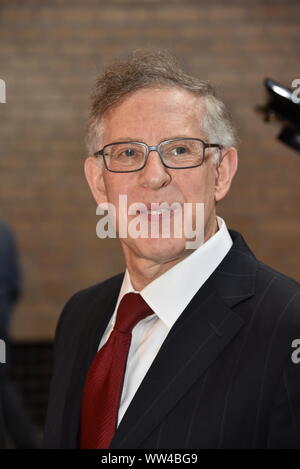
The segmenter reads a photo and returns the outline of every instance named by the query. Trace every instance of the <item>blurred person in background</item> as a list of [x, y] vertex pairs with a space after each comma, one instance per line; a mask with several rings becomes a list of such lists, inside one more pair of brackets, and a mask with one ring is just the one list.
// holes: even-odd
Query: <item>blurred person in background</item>
[[21, 395], [15, 383], [9, 378], [9, 345], [10, 337], [9, 330], [11, 315], [14, 307], [21, 294], [21, 275], [16, 244], [12, 233], [8, 226], [0, 221], [0, 338], [6, 342], [6, 359], [8, 362], [0, 365], [0, 397], [1, 401], [0, 420], [0, 426], [2, 421], [3, 434], [2, 443], [3, 446], [7, 444], [20, 449], [39, 447], [36, 431], [24, 406]]
[[0, 449], [6, 449], [6, 445], [5, 430], [3, 413], [2, 398], [2, 383], [1, 385], [2, 379], [2, 371], [1, 366], [2, 368], [3, 363], [0, 363]]

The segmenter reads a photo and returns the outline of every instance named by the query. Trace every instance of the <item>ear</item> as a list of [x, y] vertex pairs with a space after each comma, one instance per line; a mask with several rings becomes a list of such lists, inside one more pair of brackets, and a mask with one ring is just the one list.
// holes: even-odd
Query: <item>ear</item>
[[234, 147], [230, 147], [221, 151], [220, 162], [216, 164], [215, 194], [215, 201], [217, 202], [223, 199], [229, 190], [234, 176], [237, 170], [238, 164], [238, 155], [237, 151]]
[[104, 169], [103, 165], [103, 161], [96, 158], [92, 156], [88, 156], [84, 163], [84, 168], [85, 176], [89, 185], [90, 189], [97, 204], [103, 203], [107, 202], [106, 190], [103, 178], [103, 173]]

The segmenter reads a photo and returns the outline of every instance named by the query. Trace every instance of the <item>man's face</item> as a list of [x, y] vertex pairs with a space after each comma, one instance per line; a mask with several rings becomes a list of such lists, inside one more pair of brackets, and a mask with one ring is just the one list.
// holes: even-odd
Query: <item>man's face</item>
[[[200, 99], [186, 91], [174, 88], [168, 89], [153, 89], [149, 88], [138, 91], [127, 97], [119, 104], [109, 109], [105, 114], [102, 146], [114, 142], [132, 140], [143, 142], [151, 146], [157, 145], [161, 141], [178, 137], [191, 137], [206, 140], [201, 132], [201, 122], [202, 116]], [[182, 205], [186, 203], [204, 203], [204, 229], [205, 241], [215, 232], [215, 192], [216, 166], [209, 156], [201, 166], [187, 169], [170, 169], [163, 166], [157, 152], [153, 151], [149, 154], [146, 166], [140, 171], [129, 173], [113, 173], [104, 169], [100, 178], [104, 198], [98, 197], [98, 204], [105, 200], [115, 206], [118, 221], [119, 194], [126, 195], [128, 207], [131, 203], [140, 202], [146, 204], [167, 202], [169, 204], [176, 202]], [[172, 237], [166, 238], [120, 238], [121, 243], [126, 259], [134, 257], [147, 259], [154, 262], [165, 263], [178, 259], [188, 254], [185, 237], [176, 238]], [[157, 223], [157, 217], [149, 217], [149, 223]]]

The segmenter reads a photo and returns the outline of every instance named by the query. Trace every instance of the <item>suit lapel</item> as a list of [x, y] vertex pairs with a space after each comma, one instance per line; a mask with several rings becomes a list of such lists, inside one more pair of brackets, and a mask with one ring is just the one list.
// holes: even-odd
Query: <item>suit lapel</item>
[[217, 269], [197, 293], [173, 326], [130, 404], [123, 418], [111, 443], [110, 448], [137, 448], [142, 442], [159, 424], [162, 420], [194, 383], [218, 357], [229, 343], [238, 333], [244, 322], [242, 318], [233, 310], [233, 306], [254, 295], [254, 281], [257, 268], [257, 262], [239, 233], [232, 231], [230, 233], [234, 240], [234, 245]]
[[62, 424], [61, 435], [61, 448], [77, 448], [77, 437], [80, 421], [81, 398], [86, 374], [92, 360], [97, 351], [102, 336], [113, 313], [116, 304], [123, 277], [123, 273], [115, 278], [111, 285], [101, 294], [98, 296], [86, 310], [81, 313], [84, 315], [84, 327], [78, 328], [80, 336], [78, 342], [76, 353], [67, 394], [65, 400], [65, 405]]

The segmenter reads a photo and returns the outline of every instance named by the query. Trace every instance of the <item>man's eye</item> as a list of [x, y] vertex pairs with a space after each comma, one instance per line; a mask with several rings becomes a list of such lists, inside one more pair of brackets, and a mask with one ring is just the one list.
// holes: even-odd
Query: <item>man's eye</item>
[[136, 151], [132, 148], [123, 148], [125, 149], [121, 149], [114, 155], [117, 156], [119, 158], [129, 158], [135, 156], [136, 156]]
[[181, 155], [187, 153], [187, 148], [182, 146], [174, 148], [173, 153], [176, 155]]
[[121, 156], [131, 157], [135, 156], [135, 150], [133, 149], [126, 149], [121, 152]]

